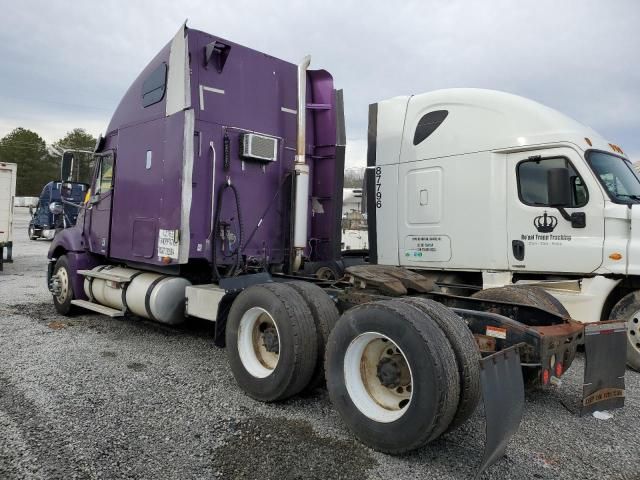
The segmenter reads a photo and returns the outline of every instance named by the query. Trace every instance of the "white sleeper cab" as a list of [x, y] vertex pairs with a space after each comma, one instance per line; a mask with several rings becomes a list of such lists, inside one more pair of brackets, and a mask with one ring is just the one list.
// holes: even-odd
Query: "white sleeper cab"
[[572, 318], [585, 323], [611, 319], [625, 320], [628, 325], [628, 365], [640, 370], [640, 181], [622, 149], [601, 137], [598, 133], [555, 110], [528, 99], [501, 92], [477, 89], [451, 89], [395, 98], [370, 105], [367, 188], [371, 252], [379, 264], [399, 266], [427, 272], [444, 289], [497, 287], [512, 284], [530, 284], [543, 287], [562, 303]]

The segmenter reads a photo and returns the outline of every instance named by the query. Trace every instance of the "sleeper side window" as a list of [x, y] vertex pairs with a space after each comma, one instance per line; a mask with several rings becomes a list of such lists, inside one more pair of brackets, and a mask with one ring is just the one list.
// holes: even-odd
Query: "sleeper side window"
[[166, 63], [162, 63], [160, 66], [150, 73], [143, 83], [142, 92], [142, 106], [146, 108], [161, 101], [164, 97], [166, 89], [167, 69]]
[[585, 183], [568, 159], [563, 157], [556, 158], [534, 159], [520, 162], [517, 166], [518, 189], [520, 200], [525, 204], [533, 206], [541, 206], [545, 207], [549, 206], [547, 195], [547, 173], [549, 169], [556, 168], [566, 168], [569, 170], [571, 197], [571, 204], [568, 208], [578, 208], [586, 205], [588, 198], [588, 194]]
[[100, 165], [100, 169], [96, 181], [96, 195], [108, 192], [112, 188], [113, 172], [113, 155], [109, 155], [101, 158]]
[[417, 145], [427, 138], [442, 124], [448, 115], [448, 111], [444, 110], [436, 110], [428, 113], [422, 116], [417, 125], [414, 134], [413, 145]]

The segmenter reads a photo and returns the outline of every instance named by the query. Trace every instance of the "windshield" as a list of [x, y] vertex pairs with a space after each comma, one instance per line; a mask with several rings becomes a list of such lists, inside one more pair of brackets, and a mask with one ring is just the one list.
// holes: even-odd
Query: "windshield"
[[613, 201], [621, 203], [633, 203], [640, 202], [640, 181], [631, 164], [628, 160], [607, 153], [595, 151], [591, 151], [587, 153], [587, 160], [593, 170]]

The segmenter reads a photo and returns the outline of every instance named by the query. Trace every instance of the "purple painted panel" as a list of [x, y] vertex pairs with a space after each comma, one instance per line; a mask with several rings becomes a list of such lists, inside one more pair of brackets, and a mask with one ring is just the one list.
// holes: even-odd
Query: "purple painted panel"
[[100, 264], [99, 257], [86, 253], [70, 252], [66, 254], [68, 259], [71, 276], [72, 287], [76, 299], [80, 299], [87, 300], [83, 287], [84, 277], [83, 277], [74, 273], [80, 270], [88, 270], [94, 268]]
[[158, 119], [121, 129], [118, 134], [118, 140], [113, 198], [112, 228], [111, 235], [112, 240], [110, 256], [117, 259], [157, 264], [161, 264], [155, 253], [158, 229], [180, 229], [181, 181], [183, 155], [182, 151], [184, 124], [184, 113], [180, 112], [170, 117]]
[[[213, 217], [221, 190], [220, 221], [232, 240], [231, 244], [215, 241], [218, 263], [231, 263], [235, 261], [231, 254], [241, 242], [242, 253], [255, 263], [281, 263], [285, 256], [285, 238], [289, 228], [290, 201], [286, 181], [293, 168], [296, 127], [297, 66], [197, 30], [188, 30], [188, 43], [191, 72], [191, 101], [195, 116], [195, 130], [193, 140], [193, 166], [189, 215], [190, 238], [181, 238], [181, 243], [190, 243], [189, 258], [212, 259], [212, 243], [220, 232], [212, 232]], [[105, 148], [116, 149], [110, 256], [115, 259], [161, 265], [155, 253], [158, 229], [180, 230], [184, 172], [183, 166], [185, 111], [164, 117], [165, 101], [143, 109], [141, 101], [142, 84], [150, 72], [163, 62], [168, 62], [169, 48], [168, 44], [152, 61], [125, 94], [109, 126], [110, 137]], [[308, 76], [307, 99], [315, 107], [307, 109], [307, 151], [311, 172], [311, 196], [317, 198], [325, 211], [309, 217], [309, 235], [316, 243], [308, 250], [317, 259], [333, 258], [331, 242], [335, 241], [336, 227], [342, 195], [337, 179], [342, 176], [342, 165], [336, 155], [336, 112], [332, 77], [325, 71], [310, 71]], [[240, 158], [240, 136], [247, 130], [278, 138], [278, 161], [265, 163]], [[205, 47], [214, 40], [228, 46], [228, 55], [221, 71], [213, 64], [205, 65]], [[238, 191], [239, 211], [231, 189], [223, 186], [230, 182]], [[225, 140], [230, 154], [225, 157]]]
[[107, 129], [107, 134], [133, 124], [149, 121], [156, 118], [164, 117], [165, 113], [165, 106], [166, 94], [162, 101], [146, 108], [142, 107], [142, 85], [149, 75], [152, 72], [163, 62], [168, 63], [169, 59], [170, 43], [162, 49], [139, 75], [126, 92], [115, 111]]

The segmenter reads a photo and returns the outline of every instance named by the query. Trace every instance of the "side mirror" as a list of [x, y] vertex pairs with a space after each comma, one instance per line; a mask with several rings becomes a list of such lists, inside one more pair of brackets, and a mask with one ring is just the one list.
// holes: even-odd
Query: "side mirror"
[[70, 200], [72, 195], [73, 186], [73, 182], [63, 182], [61, 186], [61, 198], [65, 200]]
[[74, 156], [73, 152], [65, 151], [62, 156], [61, 165], [61, 182], [68, 182], [73, 180]]
[[571, 206], [571, 188], [569, 172], [567, 168], [552, 168], [547, 171], [547, 196], [549, 206], [559, 208]]
[[63, 213], [63, 207], [62, 203], [58, 202], [53, 202], [49, 204], [49, 209], [52, 214], [57, 215]]

